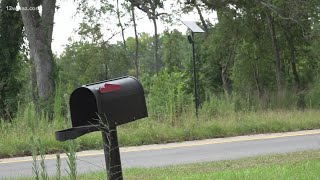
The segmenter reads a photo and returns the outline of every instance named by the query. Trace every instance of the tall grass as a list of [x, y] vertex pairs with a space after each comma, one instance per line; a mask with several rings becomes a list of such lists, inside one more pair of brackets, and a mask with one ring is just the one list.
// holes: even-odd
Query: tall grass
[[192, 95], [187, 93], [184, 89], [186, 89], [187, 84], [181, 80], [183, 74], [179, 73], [167, 73], [166, 71], [162, 71], [160, 74], [149, 78], [149, 82], [145, 86], [147, 87], [146, 91], [148, 96], [147, 101], [149, 114], [152, 119], [159, 122], [165, 122], [169, 123], [174, 126], [177, 122], [179, 116], [189, 110], [189, 106], [192, 105]]
[[[309, 108], [319, 109], [320, 107], [320, 80], [316, 82], [315, 82], [312, 89], [307, 93], [306, 98], [307, 104]], [[320, 78], [316, 78], [319, 80]]]
[[41, 144], [41, 140], [39, 139], [38, 138], [39, 144], [39, 149], [40, 157], [41, 161], [40, 159], [41, 175], [41, 179], [44, 180], [48, 180], [48, 175], [46, 166], [45, 162], [46, 152], [45, 147]]
[[56, 180], [61, 180], [61, 159], [60, 154], [57, 154], [56, 157]]
[[[300, 96], [289, 92], [282, 97], [277, 97], [271, 94], [266, 97], [258, 98], [249, 94], [245, 96], [237, 94], [233, 94], [228, 98], [217, 95], [207, 95], [199, 110], [199, 118], [196, 119], [194, 110], [193, 95], [189, 93], [185, 90], [187, 85], [181, 73], [167, 73], [163, 72], [157, 76], [151, 77], [146, 80], [142, 80], [146, 92], [149, 117], [119, 127], [119, 142], [121, 146], [136, 145], [208, 138], [231, 136], [247, 134], [278, 132], [320, 128], [320, 111], [317, 110], [315, 105], [309, 106], [308, 103], [304, 110], [298, 108], [299, 100]], [[50, 121], [48, 117], [44, 114], [37, 114], [35, 110], [35, 106], [31, 103], [20, 107], [17, 113], [17, 117], [13, 118], [11, 123], [7, 123], [2, 120], [0, 122], [0, 157], [7, 157], [28, 155], [32, 155], [32, 147], [30, 143], [30, 139], [37, 137], [41, 138], [41, 144], [44, 148], [45, 153], [65, 152], [70, 148], [67, 142], [59, 142], [54, 139], [54, 132], [63, 129], [71, 127], [70, 115], [65, 110], [67, 102], [63, 95], [61, 86], [58, 86], [54, 106], [54, 120]], [[76, 150], [97, 149], [101, 149], [103, 146], [100, 133], [92, 133], [81, 137], [76, 140], [77, 146]], [[316, 96], [318, 92], [316, 88], [314, 92], [305, 96], [306, 102], [308, 102], [308, 98]]]
[[68, 159], [67, 163], [68, 167], [68, 171], [66, 168], [66, 170], [70, 180], [76, 180], [77, 174], [76, 165], [77, 167], [76, 160], [76, 146], [77, 146], [75, 142], [72, 140], [69, 144], [69, 150], [67, 154]]
[[34, 137], [32, 137], [31, 140], [31, 144], [33, 145], [32, 148], [32, 153], [33, 163], [32, 170], [34, 179], [39, 180], [40, 176], [39, 173], [39, 169], [37, 161], [38, 150], [37, 147], [37, 143]]

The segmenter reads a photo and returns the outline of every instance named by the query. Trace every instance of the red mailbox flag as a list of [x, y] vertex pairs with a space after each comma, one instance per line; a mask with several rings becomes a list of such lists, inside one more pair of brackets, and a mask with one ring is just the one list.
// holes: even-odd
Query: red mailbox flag
[[121, 86], [119, 85], [105, 83], [104, 86], [99, 88], [99, 92], [103, 94], [104, 93], [106, 93], [119, 90], [121, 89]]

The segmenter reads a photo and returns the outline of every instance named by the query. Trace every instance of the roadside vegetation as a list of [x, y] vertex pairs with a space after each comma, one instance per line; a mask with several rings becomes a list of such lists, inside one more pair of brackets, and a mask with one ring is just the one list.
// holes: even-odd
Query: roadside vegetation
[[[222, 105], [213, 106], [217, 103], [217, 99], [213, 99], [211, 105], [203, 106], [200, 110], [199, 118], [197, 119], [194, 114], [193, 104], [191, 102], [189, 108], [178, 116], [174, 114], [165, 114], [167, 117], [160, 119], [155, 119], [151, 110], [150, 117], [118, 127], [119, 139], [120, 146], [131, 146], [147, 144], [173, 142], [179, 141], [201, 139], [263, 133], [280, 132], [304, 130], [320, 128], [320, 111], [316, 110], [271, 110], [241, 111], [237, 112], [233, 111], [217, 112]], [[55, 140], [54, 132], [63, 129], [72, 127], [69, 119], [60, 118], [51, 122], [44, 117], [38, 118], [31, 104], [30, 106], [20, 113], [17, 118], [13, 119], [11, 123], [1, 123], [0, 129], [1, 133], [0, 140], [0, 158], [9, 157], [31, 155], [32, 153], [34, 139], [41, 141], [42, 149], [46, 153], [66, 152], [69, 146], [67, 142], [59, 142]], [[91, 149], [102, 149], [102, 140], [100, 132], [95, 132], [78, 138], [75, 142], [77, 151]], [[211, 115], [209, 111], [213, 111]]]

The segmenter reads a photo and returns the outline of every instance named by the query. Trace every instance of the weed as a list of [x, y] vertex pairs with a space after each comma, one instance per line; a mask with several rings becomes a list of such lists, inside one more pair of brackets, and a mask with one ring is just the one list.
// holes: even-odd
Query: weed
[[70, 179], [71, 180], [76, 180], [77, 175], [76, 166], [77, 166], [76, 161], [76, 142], [74, 140], [70, 140], [72, 141], [69, 141], [69, 152], [67, 154], [67, 163], [69, 170], [66, 170], [67, 173]]
[[32, 169], [33, 173], [33, 176], [35, 180], [39, 180], [40, 175], [39, 174], [39, 169], [37, 161], [38, 150], [37, 146], [38, 148], [38, 144], [37, 141], [33, 136], [31, 139], [31, 147], [32, 151], [33, 165]]
[[56, 154], [56, 180], [61, 180], [61, 161], [60, 154]]

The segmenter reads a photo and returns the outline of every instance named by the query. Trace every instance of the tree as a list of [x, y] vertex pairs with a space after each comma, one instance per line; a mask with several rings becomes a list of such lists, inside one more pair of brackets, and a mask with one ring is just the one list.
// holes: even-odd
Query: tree
[[271, 13], [267, 13], [266, 17], [267, 17], [268, 26], [270, 34], [271, 41], [272, 43], [272, 47], [274, 55], [275, 62], [276, 66], [276, 77], [277, 83], [278, 95], [280, 95], [283, 93], [284, 89], [284, 72], [283, 63], [280, 56], [280, 51], [276, 34], [276, 32], [274, 18]]
[[319, 1], [307, 1], [309, 2], [294, 0], [290, 0], [282, 1], [278, 1], [266, 3], [263, 4], [275, 15], [275, 17], [278, 25], [283, 37], [283, 41], [285, 42], [286, 48], [285, 54], [287, 58], [287, 73], [291, 80], [292, 75], [293, 77], [293, 88], [297, 93], [307, 86], [302, 84], [300, 76], [302, 75], [301, 68], [303, 56], [309, 56], [308, 60], [311, 59], [310, 52], [307, 54], [303, 53], [307, 51], [306, 47], [310, 46], [311, 39], [310, 38], [313, 27], [313, 20], [318, 19], [319, 17]]
[[[53, 57], [51, 48], [52, 36], [54, 20], [55, 6], [56, 0], [19, 0], [20, 8], [27, 8], [27, 10], [21, 10], [21, 14], [27, 37], [29, 43], [30, 53], [30, 57], [33, 63], [35, 70], [35, 78], [36, 89], [38, 97], [42, 100], [48, 100], [53, 93], [54, 89], [53, 64]], [[37, 8], [41, 5], [42, 9], [41, 15]]]
[[59, 59], [58, 62], [61, 72], [59, 73], [64, 81], [65, 82], [61, 82], [70, 88], [69, 91], [76, 87], [77, 87], [90, 82], [101, 81], [109, 78], [110, 74], [110, 70], [108, 60], [108, 58], [106, 58], [106, 54], [110, 54], [107, 49], [103, 48], [100, 46], [95, 44], [91, 44], [86, 42], [76, 42], [68, 45], [66, 49]]
[[8, 119], [15, 113], [17, 109], [18, 101], [17, 95], [20, 90], [22, 85], [19, 79], [18, 75], [22, 65], [22, 62], [18, 55], [19, 53], [23, 35], [22, 33], [23, 25], [21, 17], [20, 12], [13, 10], [7, 9], [9, 8], [17, 6], [17, 0], [2, 0], [0, 3], [0, 117]]
[[121, 29], [121, 33], [123, 42], [123, 46], [126, 53], [127, 49], [125, 48], [127, 48], [126, 43], [124, 32], [125, 31], [125, 27], [121, 20], [123, 18], [121, 18], [123, 13], [120, 11], [120, 6], [119, 8], [120, 4], [119, 6], [119, 0], [117, 0], [116, 5], [116, 12], [118, 20], [118, 25]]
[[144, 74], [148, 73], [150, 74], [154, 74], [154, 70], [153, 72], [154, 67], [154, 63], [153, 59], [154, 51], [153, 40], [154, 40], [148, 33], [142, 32], [139, 37], [139, 50], [140, 54], [139, 59], [140, 71], [141, 73], [139, 74]]
[[139, 78], [139, 64], [138, 60], [139, 52], [139, 42], [137, 30], [137, 27], [136, 18], [134, 6], [135, 7], [131, 2], [130, 8], [131, 14], [133, 16], [131, 16], [133, 24], [135, 36], [135, 54], [134, 58], [135, 70], [135, 74], [136, 78]]
[[[294, 92], [298, 93], [302, 90], [307, 88], [309, 83], [315, 78], [311, 75], [315, 71], [316, 63], [315, 64], [316, 57], [310, 50], [311, 44], [315, 39], [311, 37], [320, 15], [319, 0], [306, 1], [294, 0], [282, 0], [274, 1], [270, 0], [266, 1], [260, 0], [241, 1], [233, 0], [219, 0], [215, 1], [201, 0], [207, 7], [218, 11], [219, 23], [221, 15], [225, 14], [232, 9], [236, 12], [231, 16], [235, 20], [240, 18], [243, 25], [240, 29], [246, 29], [249, 33], [241, 32], [241, 39], [251, 43], [255, 48], [245, 45], [241, 41], [238, 48], [247, 46], [247, 48], [259, 50], [258, 57], [263, 57], [263, 59], [259, 58], [260, 60], [272, 58], [274, 63], [269, 62], [275, 70], [274, 79], [277, 90], [280, 95], [288, 89], [293, 89]], [[240, 51], [237, 50], [239, 57], [255, 57], [247, 51], [244, 55], [239, 56]], [[266, 79], [262, 78], [259, 83], [261, 88]], [[257, 37], [258, 38], [247, 36], [251, 33]], [[260, 48], [265, 49], [264, 51], [259, 51]], [[267, 83], [269, 88], [271, 83]], [[260, 71], [260, 76], [262, 71], [257, 67]]]
[[186, 38], [182, 34], [182, 33], [175, 29], [176, 30], [170, 31], [172, 32], [166, 31], [165, 31], [162, 37], [163, 41], [163, 57], [164, 65], [168, 72], [169, 73], [174, 72], [181, 71], [185, 70], [187, 66], [186, 64], [186, 60], [189, 60], [188, 56], [189, 54], [191, 58], [191, 53], [187, 53], [189, 48], [189, 43], [188, 43]]
[[[202, 25], [205, 32], [205, 37], [209, 36], [208, 35], [208, 24], [204, 18], [203, 13], [202, 14], [203, 9], [202, 7], [204, 6], [203, 3], [202, 3], [197, 0], [187, 0], [184, 4], [184, 8], [183, 6], [182, 11], [184, 11], [186, 13], [193, 11], [194, 9], [195, 8], [198, 14]], [[179, 0], [180, 4], [182, 3]]]
[[157, 20], [159, 16], [166, 14], [167, 13], [159, 13], [157, 10], [164, 7], [163, 5], [163, 1], [161, 0], [145, 0], [147, 1], [139, 0], [129, 0], [132, 4], [133, 5], [142, 11], [147, 14], [148, 18], [152, 20], [154, 27], [155, 32], [154, 35], [154, 58], [155, 62], [154, 67], [156, 73], [159, 71], [160, 67], [160, 59], [158, 53], [159, 45], [159, 41], [157, 25]]

